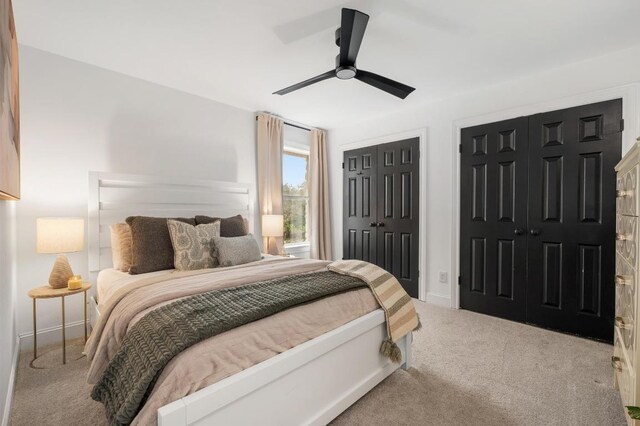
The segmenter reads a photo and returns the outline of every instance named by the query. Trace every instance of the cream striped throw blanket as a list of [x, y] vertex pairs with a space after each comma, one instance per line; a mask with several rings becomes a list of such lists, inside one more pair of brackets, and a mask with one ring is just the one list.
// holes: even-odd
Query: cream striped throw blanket
[[395, 277], [384, 269], [367, 262], [356, 260], [339, 260], [328, 265], [328, 270], [341, 274], [358, 278], [368, 284], [379, 304], [385, 312], [387, 329], [389, 338], [382, 343], [380, 353], [398, 364], [402, 359], [402, 354], [396, 342], [410, 332], [414, 330], [419, 330], [421, 326], [420, 320], [416, 312], [411, 298], [405, 291]]

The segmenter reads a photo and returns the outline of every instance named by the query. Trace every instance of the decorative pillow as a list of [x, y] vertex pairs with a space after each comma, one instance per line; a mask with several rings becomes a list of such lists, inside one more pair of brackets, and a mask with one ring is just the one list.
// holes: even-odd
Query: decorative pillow
[[[167, 218], [161, 218], [138, 216], [134, 216], [126, 218], [126, 223], [130, 225], [132, 240], [132, 263], [128, 273], [132, 274], [138, 274], [174, 268], [174, 252], [167, 224]], [[173, 218], [171, 219], [190, 224], [195, 226], [195, 220], [184, 218]]]
[[174, 265], [176, 270], [193, 270], [218, 267], [218, 262], [214, 254], [213, 238], [220, 235], [220, 220], [210, 224], [204, 224], [195, 226], [185, 223], [173, 220], [168, 220], [167, 223], [174, 251]]
[[197, 215], [195, 219], [197, 225], [212, 223], [218, 220], [221, 222], [220, 229], [220, 237], [236, 237], [248, 235], [248, 225], [242, 215], [233, 216], [228, 218], [221, 218]]
[[238, 265], [260, 260], [262, 257], [260, 249], [256, 240], [251, 233], [245, 236], [225, 238], [226, 237], [213, 237], [216, 256], [220, 266], [224, 267]]
[[129, 272], [132, 260], [132, 242], [130, 226], [125, 223], [118, 223], [110, 226], [111, 241], [113, 268], [125, 272]]

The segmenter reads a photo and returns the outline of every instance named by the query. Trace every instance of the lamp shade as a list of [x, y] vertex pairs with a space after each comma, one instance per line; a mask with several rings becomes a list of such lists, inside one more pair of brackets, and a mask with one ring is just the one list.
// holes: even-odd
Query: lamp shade
[[279, 237], [283, 236], [283, 215], [262, 215], [262, 235], [265, 237]]
[[36, 226], [37, 228], [37, 253], [66, 253], [82, 251], [84, 248], [84, 219], [80, 218], [38, 218]]

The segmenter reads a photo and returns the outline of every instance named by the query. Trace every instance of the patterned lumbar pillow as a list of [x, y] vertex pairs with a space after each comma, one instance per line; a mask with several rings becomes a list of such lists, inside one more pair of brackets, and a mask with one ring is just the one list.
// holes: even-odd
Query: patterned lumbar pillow
[[216, 256], [220, 265], [224, 267], [238, 265], [259, 260], [262, 258], [260, 248], [254, 236], [251, 234], [245, 236], [225, 238], [225, 237], [213, 237]]
[[167, 223], [174, 251], [174, 267], [178, 270], [193, 270], [218, 267], [218, 262], [214, 253], [214, 246], [213, 239], [220, 235], [220, 220], [210, 224], [199, 225], [195, 226], [174, 220], [168, 220]]
[[111, 240], [112, 254], [113, 268], [128, 273], [132, 262], [132, 239], [130, 227], [127, 223], [118, 223], [110, 226]]

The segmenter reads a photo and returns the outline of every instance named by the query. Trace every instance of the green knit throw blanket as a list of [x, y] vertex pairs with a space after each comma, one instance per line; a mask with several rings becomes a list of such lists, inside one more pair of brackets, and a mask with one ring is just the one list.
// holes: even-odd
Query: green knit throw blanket
[[294, 275], [236, 287], [212, 291], [180, 299], [149, 312], [128, 331], [120, 348], [93, 389], [91, 398], [104, 404], [110, 425], [127, 425], [131, 423], [148, 397], [159, 375], [170, 360], [189, 347], [208, 338], [295, 306], [337, 293], [365, 286], [364, 281], [353, 277], [327, 271], [322, 272]]

